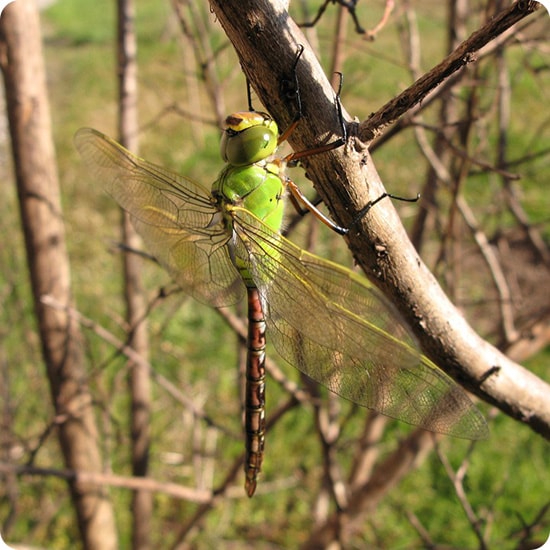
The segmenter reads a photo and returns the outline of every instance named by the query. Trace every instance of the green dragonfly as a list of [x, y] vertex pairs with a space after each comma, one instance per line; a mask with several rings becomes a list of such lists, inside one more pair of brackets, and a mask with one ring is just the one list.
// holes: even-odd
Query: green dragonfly
[[181, 175], [136, 157], [110, 138], [93, 129], [80, 129], [75, 136], [75, 143], [84, 160], [122, 208], [130, 213], [134, 226], [158, 261], [184, 290], [200, 301], [215, 307], [233, 305], [248, 294], [249, 340], [246, 376], [245, 428], [246, 432], [245, 488], [249, 497], [254, 493], [263, 458], [265, 423], [265, 354], [266, 332], [281, 357], [305, 374], [333, 392], [358, 404], [424, 429], [466, 439], [486, 438], [487, 427], [483, 417], [460, 387], [422, 354], [411, 331], [398, 312], [379, 290], [365, 278], [341, 266], [303, 250], [281, 235], [286, 190], [297, 193], [297, 188], [285, 174], [285, 166], [294, 156], [279, 158], [274, 155], [280, 142], [277, 125], [267, 113], [244, 111], [227, 116], [221, 142], [221, 154], [226, 164], [210, 190]]

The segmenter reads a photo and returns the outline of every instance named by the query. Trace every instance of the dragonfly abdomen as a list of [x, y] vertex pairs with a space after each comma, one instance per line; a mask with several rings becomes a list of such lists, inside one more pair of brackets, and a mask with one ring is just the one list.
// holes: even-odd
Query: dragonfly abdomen
[[245, 483], [245, 489], [248, 496], [252, 497], [256, 489], [257, 477], [260, 472], [263, 458], [265, 435], [265, 374], [266, 326], [264, 312], [260, 301], [258, 288], [247, 288], [248, 294], [248, 348], [246, 368], [245, 428], [246, 432]]

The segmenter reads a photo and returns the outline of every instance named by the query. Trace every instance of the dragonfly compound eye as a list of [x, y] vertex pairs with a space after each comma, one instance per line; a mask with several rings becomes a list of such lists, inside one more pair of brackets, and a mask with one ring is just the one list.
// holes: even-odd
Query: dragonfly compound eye
[[277, 148], [278, 136], [278, 129], [276, 123], [266, 114], [255, 112], [243, 112], [229, 116], [226, 120], [226, 126], [223, 133], [220, 146], [220, 151], [224, 161], [232, 165], [239, 166], [250, 165], [265, 159], [273, 154]]

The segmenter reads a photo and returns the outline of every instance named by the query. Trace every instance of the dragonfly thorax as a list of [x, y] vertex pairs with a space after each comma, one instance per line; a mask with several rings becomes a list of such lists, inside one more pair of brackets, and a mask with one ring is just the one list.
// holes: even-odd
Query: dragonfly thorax
[[230, 213], [229, 205], [240, 206], [253, 213], [274, 231], [280, 231], [282, 225], [284, 212], [284, 199], [285, 187], [278, 165], [270, 162], [262, 162], [244, 166], [227, 165], [221, 172], [212, 187], [212, 194], [217, 200], [223, 211]]
[[266, 159], [275, 152], [278, 142], [278, 128], [276, 123], [268, 114], [254, 111], [245, 111], [229, 115], [226, 119], [220, 145], [220, 152], [224, 161], [235, 166], [247, 166]]

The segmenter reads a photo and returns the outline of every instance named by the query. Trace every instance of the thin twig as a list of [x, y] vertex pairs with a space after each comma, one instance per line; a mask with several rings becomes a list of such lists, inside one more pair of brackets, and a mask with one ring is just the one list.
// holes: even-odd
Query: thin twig
[[499, 295], [499, 301], [501, 316], [501, 324], [506, 342], [512, 342], [516, 340], [518, 336], [518, 332], [515, 327], [514, 319], [512, 295], [501, 265], [493, 249], [490, 244], [486, 234], [480, 229], [477, 223], [473, 212], [462, 195], [456, 198], [456, 204], [464, 220], [472, 233], [482, 255], [489, 269]]
[[50, 307], [59, 309], [62, 308], [66, 310], [70, 316], [78, 321], [80, 325], [92, 331], [98, 336], [111, 345], [116, 348], [118, 352], [122, 354], [132, 361], [149, 369], [153, 378], [170, 396], [195, 415], [210, 425], [215, 426], [221, 431], [236, 439], [237, 436], [222, 426], [217, 425], [212, 418], [207, 415], [195, 402], [182, 392], [171, 382], [155, 370], [152, 365], [133, 349], [99, 324], [85, 316], [76, 309], [71, 307], [67, 308], [50, 296], [44, 295], [42, 298], [42, 303]]
[[[160, 482], [148, 477], [139, 477], [125, 476], [109, 473], [87, 472], [57, 469], [53, 468], [42, 468], [34, 466], [19, 466], [12, 464], [0, 463], [0, 472], [14, 474], [18, 476], [28, 476], [55, 477], [80, 484], [89, 484], [101, 486], [117, 487], [137, 491], [146, 491], [165, 494], [171, 497], [197, 503], [207, 502], [211, 499], [212, 493], [208, 491], [194, 489], [174, 483]], [[236, 495], [228, 495], [235, 497]]]
[[421, 101], [433, 90], [448, 78], [468, 64], [475, 60], [475, 54], [489, 42], [526, 16], [540, 8], [540, 3], [530, 0], [521, 0], [516, 2], [509, 8], [499, 13], [481, 28], [475, 32], [439, 64], [421, 77], [413, 84], [396, 97], [387, 103], [365, 121], [359, 125], [358, 136], [364, 143], [369, 143], [387, 127]]
[[[241, 469], [245, 458], [245, 453], [242, 453], [238, 459], [236, 459], [226, 474], [225, 478], [213, 492], [208, 500], [202, 503], [192, 516], [185, 522], [176, 537], [176, 541], [172, 547], [172, 550], [176, 550], [182, 547], [182, 543], [193, 528], [197, 527], [209, 510], [214, 507], [222, 495], [227, 495], [230, 483], [233, 481]], [[271, 413], [266, 425], [266, 431], [268, 431], [290, 410], [296, 406], [298, 402], [292, 397]], [[280, 490], [293, 485], [295, 480], [276, 480], [275, 487]], [[258, 488], [257, 493], [273, 491], [274, 487], [269, 484], [264, 482]], [[238, 491], [241, 497], [243, 494], [242, 490]]]
[[371, 476], [377, 460], [380, 454], [379, 444], [381, 440], [388, 422], [389, 418], [380, 414], [371, 411], [365, 420], [362, 432], [356, 443], [356, 449], [354, 455], [354, 461], [350, 470], [348, 481], [351, 490], [354, 491], [368, 482]]
[[463, 508], [467, 518], [479, 542], [479, 548], [482, 550], [487, 550], [485, 539], [480, 527], [480, 520], [476, 515], [469, 501], [464, 488], [464, 479], [468, 470], [469, 464], [469, 456], [473, 449], [475, 444], [471, 444], [467, 455], [455, 473], [447, 458], [441, 451], [438, 445], [436, 445], [436, 450], [450, 480], [452, 481], [457, 497]]
[[386, 3], [383, 15], [381, 19], [376, 26], [372, 29], [367, 31], [364, 37], [365, 40], [374, 40], [377, 34], [385, 27], [389, 20], [391, 14], [395, 6], [395, 0], [386, 0]]

